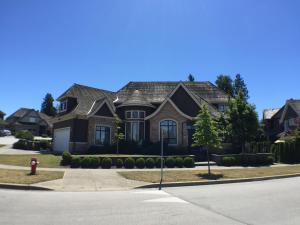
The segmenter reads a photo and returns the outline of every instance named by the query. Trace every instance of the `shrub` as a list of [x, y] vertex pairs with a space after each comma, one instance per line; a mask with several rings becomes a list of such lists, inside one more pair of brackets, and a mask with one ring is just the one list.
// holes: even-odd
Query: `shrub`
[[155, 166], [155, 162], [153, 158], [147, 158], [145, 162], [147, 168], [154, 168]]
[[174, 168], [176, 163], [175, 159], [172, 157], [168, 157], [166, 160], [166, 166], [169, 168]]
[[123, 160], [121, 159], [117, 159], [116, 162], [116, 167], [118, 168], [122, 168], [124, 163], [123, 164]]
[[235, 157], [230, 156], [226, 156], [222, 158], [222, 162], [223, 166], [232, 166], [236, 164], [236, 161]]
[[185, 159], [184, 157], [184, 166], [187, 168], [193, 168], [194, 166], [194, 159], [190, 157], [186, 157]]
[[30, 144], [28, 140], [21, 139], [19, 140], [13, 144], [13, 148], [16, 149], [31, 150], [33, 149], [33, 146], [32, 141]]
[[104, 158], [101, 163], [102, 168], [105, 169], [110, 169], [112, 165], [112, 159], [110, 158]]
[[146, 168], [145, 167], [145, 162], [144, 158], [138, 158], [136, 161], [136, 167], [140, 169]]
[[73, 157], [71, 161], [71, 165], [70, 163], [71, 168], [79, 168], [81, 164], [81, 158], [79, 157]]
[[[157, 158], [155, 163], [157, 168], [161, 168], [161, 158]], [[164, 168], [165, 161], [166, 160], [162, 159], [163, 161], [163, 166]]]
[[35, 140], [33, 147], [34, 150], [39, 151], [41, 149], [40, 144], [40, 142], [36, 141]]
[[30, 140], [32, 141], [34, 138], [33, 134], [29, 131], [25, 130], [21, 131], [18, 131], [15, 135], [15, 137], [19, 139]]
[[44, 149], [50, 149], [51, 147], [51, 142], [47, 140], [41, 140], [39, 141], [40, 145], [40, 149], [46, 150]]
[[89, 168], [91, 164], [91, 158], [89, 157], [84, 157], [81, 161], [81, 167], [84, 168]]
[[100, 165], [100, 159], [97, 157], [90, 157], [90, 168], [98, 168]]
[[125, 162], [124, 163], [125, 168], [130, 169], [134, 168], [135, 164], [135, 163], [134, 159], [130, 157], [131, 158], [126, 158]]
[[69, 151], [64, 151], [62, 155], [62, 157], [61, 164], [64, 165], [70, 165], [72, 161], [72, 156]]
[[183, 167], [183, 158], [179, 157], [178, 156], [175, 160], [177, 161], [175, 163], [176, 167], [181, 168]]

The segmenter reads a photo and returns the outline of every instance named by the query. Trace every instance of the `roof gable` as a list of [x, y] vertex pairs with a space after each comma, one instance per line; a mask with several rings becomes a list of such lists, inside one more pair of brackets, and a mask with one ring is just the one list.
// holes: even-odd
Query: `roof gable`
[[108, 117], [113, 117], [113, 114], [109, 108], [107, 104], [108, 103], [104, 103], [102, 106], [94, 115]]

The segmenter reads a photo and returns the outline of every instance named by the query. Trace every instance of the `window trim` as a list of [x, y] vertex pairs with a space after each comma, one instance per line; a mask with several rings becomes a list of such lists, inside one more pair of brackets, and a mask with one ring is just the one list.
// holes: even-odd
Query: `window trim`
[[[144, 120], [146, 116], [146, 112], [143, 110], [126, 110], [125, 113], [125, 119], [128, 120]], [[140, 112], [143, 112], [144, 113], [144, 117], [142, 118], [138, 117], [140, 118], [133, 118], [132, 116], [133, 112], [138, 112], [140, 117]], [[127, 117], [127, 113], [130, 112], [130, 118]]]
[[161, 141], [161, 133], [160, 135], [161, 131], [161, 122], [165, 121], [166, 120], [170, 120], [176, 123], [176, 143], [174, 144], [170, 144], [168, 143], [169, 146], [174, 146], [178, 145], [178, 138], [179, 134], [178, 131], [179, 127], [178, 126], [178, 122], [176, 120], [169, 118], [165, 118], [161, 120], [158, 122], [158, 129], [159, 127], [158, 132], [158, 140]]
[[[60, 112], [66, 112], [68, 107], [68, 100], [67, 99], [65, 100], [60, 102], [59, 111]], [[64, 109], [61, 108], [62, 105], [65, 105]]]
[[104, 146], [104, 144], [96, 144], [96, 130], [97, 126], [104, 127], [108, 127], [110, 130], [110, 132], [109, 145], [113, 144], [112, 143], [112, 126], [104, 124], [95, 124], [94, 131], [94, 145], [97, 146]]

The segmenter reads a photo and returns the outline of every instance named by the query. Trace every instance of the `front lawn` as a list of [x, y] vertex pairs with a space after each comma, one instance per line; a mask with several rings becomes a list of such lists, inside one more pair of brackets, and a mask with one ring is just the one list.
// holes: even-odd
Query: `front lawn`
[[32, 157], [36, 157], [38, 159], [39, 163], [38, 167], [51, 168], [55, 168], [60, 167], [61, 156], [57, 156], [49, 154], [38, 154], [34, 155], [0, 155], [0, 164], [12, 165], [19, 166], [24, 166], [29, 167], [30, 165], [30, 161]]
[[24, 184], [31, 184], [48, 181], [63, 178], [64, 172], [50, 171], [38, 171], [36, 175], [29, 175], [30, 171], [22, 170], [14, 170], [0, 169], [0, 183], [5, 183]]
[[[212, 170], [212, 177], [209, 179], [228, 179], [247, 178], [269, 176], [280, 175], [300, 173], [300, 165], [293, 166], [271, 167], [249, 168], [237, 169], [233, 169], [217, 170], [219, 169]], [[197, 181], [207, 181], [207, 170], [173, 170], [171, 171], [164, 171], [164, 182], [174, 182]], [[160, 171], [130, 171], [128, 172], [119, 172], [119, 174], [128, 179], [141, 181], [153, 183], [158, 183], [160, 180]]]

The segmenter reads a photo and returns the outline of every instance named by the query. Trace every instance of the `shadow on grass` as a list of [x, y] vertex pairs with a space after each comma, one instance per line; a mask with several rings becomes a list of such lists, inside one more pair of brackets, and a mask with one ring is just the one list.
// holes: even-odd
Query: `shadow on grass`
[[197, 176], [203, 179], [212, 180], [218, 180], [222, 178], [223, 178], [223, 174], [217, 174], [211, 173], [210, 175], [207, 173], [203, 174], [203, 173], [199, 174]]

